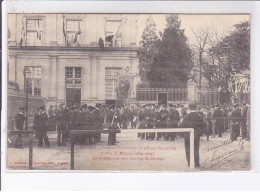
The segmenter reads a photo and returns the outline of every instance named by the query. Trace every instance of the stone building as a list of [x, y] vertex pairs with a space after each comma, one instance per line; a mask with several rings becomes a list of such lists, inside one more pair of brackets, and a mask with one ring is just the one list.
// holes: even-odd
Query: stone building
[[138, 61], [137, 54], [138, 48], [136, 42], [137, 30], [136, 15], [132, 14], [50, 14], [8, 14], [8, 82], [18, 85], [19, 90], [23, 91], [27, 83], [29, 97], [42, 98], [47, 106], [52, 105], [65, 104], [69, 106], [75, 104], [86, 104], [93, 105], [97, 103], [113, 103], [116, 98], [116, 88], [117, 76], [126, 72], [135, 74], [138, 73]]

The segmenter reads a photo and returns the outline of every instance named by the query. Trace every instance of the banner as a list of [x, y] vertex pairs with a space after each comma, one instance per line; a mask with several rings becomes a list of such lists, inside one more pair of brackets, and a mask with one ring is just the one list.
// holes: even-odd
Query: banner
[[250, 91], [250, 79], [246, 72], [246, 74], [242, 74], [238, 73], [240, 74], [235, 74], [231, 75], [231, 77], [230, 81], [228, 85], [229, 92], [231, 92], [236, 98], [238, 97], [238, 93], [249, 93]]
[[136, 98], [136, 89], [137, 79], [138, 75], [134, 74], [120, 74], [119, 76], [118, 74], [118, 79], [117, 94], [118, 106], [120, 106], [124, 105], [124, 104], [129, 102], [129, 99], [134, 98]]

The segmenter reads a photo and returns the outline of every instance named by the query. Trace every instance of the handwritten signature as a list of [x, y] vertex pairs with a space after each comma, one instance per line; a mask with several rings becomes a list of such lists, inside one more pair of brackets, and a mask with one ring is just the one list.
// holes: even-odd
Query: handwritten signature
[[228, 140], [224, 142], [223, 143], [213, 147], [209, 147], [209, 146], [202, 150], [202, 153], [207, 153], [205, 152], [213, 151], [212, 157], [208, 159], [205, 160], [204, 164], [210, 168], [216, 167], [220, 167], [225, 164], [230, 162], [231, 161], [230, 157], [235, 155], [243, 151], [244, 149], [244, 140], [240, 140], [238, 145], [239, 146], [234, 149], [230, 150], [226, 152], [223, 152], [223, 149], [219, 149], [221, 148], [225, 145], [227, 145], [233, 143], [233, 142]]

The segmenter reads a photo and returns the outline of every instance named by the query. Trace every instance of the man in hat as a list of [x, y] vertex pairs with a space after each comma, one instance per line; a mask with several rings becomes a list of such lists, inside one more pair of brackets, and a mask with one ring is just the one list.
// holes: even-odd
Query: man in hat
[[238, 138], [240, 134], [240, 130], [239, 126], [240, 128], [241, 109], [240, 109], [238, 104], [235, 104], [234, 107], [233, 111], [231, 113], [231, 118], [230, 123], [231, 127], [230, 134], [230, 140], [233, 141], [237, 140], [237, 136]]
[[[194, 130], [194, 150], [195, 158], [194, 156], [195, 162], [195, 167], [200, 167], [199, 156], [200, 137], [203, 133], [203, 132], [206, 128], [206, 124], [204, 121], [202, 116], [197, 112], [196, 111], [196, 105], [192, 104], [190, 105], [189, 106], [189, 112], [183, 119], [181, 125], [181, 127], [186, 128], [193, 128]], [[190, 137], [189, 133], [185, 133], [184, 136], [185, 147], [186, 157], [188, 164], [189, 167], [190, 165]]]
[[[19, 107], [19, 112], [20, 113], [16, 114], [15, 118], [15, 122], [17, 130], [22, 131], [24, 128], [24, 123], [26, 119], [26, 115], [25, 114], [24, 109], [22, 106], [20, 109]], [[22, 142], [22, 134], [20, 133], [19, 132], [16, 140], [15, 146], [16, 147], [14, 148], [23, 149]]]
[[38, 107], [36, 112], [34, 116], [34, 124], [33, 128], [36, 132], [36, 138], [38, 138], [39, 126], [39, 119], [40, 111], [41, 113], [40, 107]]
[[[177, 128], [178, 126], [179, 121], [180, 123], [180, 118], [179, 113], [176, 108], [176, 105], [172, 106], [169, 110], [169, 120], [167, 124], [168, 126], [168, 128]], [[173, 141], [174, 141], [176, 135], [173, 133], [167, 133], [167, 135], [166, 140], [172, 139], [170, 140]]]
[[60, 104], [59, 108], [56, 115], [57, 127], [57, 142], [58, 146], [65, 145], [65, 140], [64, 133], [66, 129], [66, 124], [64, 112], [63, 104]]
[[49, 117], [49, 121], [48, 126], [49, 124], [49, 130], [52, 131], [56, 131], [56, 124], [55, 113], [53, 107], [53, 105], [50, 105], [50, 108], [48, 112]]
[[[165, 105], [162, 105], [161, 112], [160, 110], [161, 118], [161, 128], [167, 128], [167, 122], [169, 113]], [[157, 133], [157, 139], [158, 141], [160, 137], [163, 136], [164, 136], [165, 140], [167, 136], [167, 133]]]
[[216, 132], [219, 132], [219, 137], [222, 137], [223, 123], [223, 118], [220, 117], [223, 117], [223, 113], [218, 105], [216, 105], [213, 113], [212, 124], [212, 138], [216, 138], [215, 137]]
[[242, 116], [241, 121], [241, 127], [240, 138], [241, 136], [244, 140], [246, 138], [247, 134], [246, 120], [247, 116], [247, 112], [248, 106], [245, 105], [247, 104], [243, 104], [241, 108], [241, 118]]
[[39, 129], [38, 136], [39, 140], [38, 145], [38, 147], [43, 147], [43, 139], [44, 141], [46, 146], [49, 147], [50, 145], [50, 143], [47, 135], [48, 125], [48, 116], [46, 112], [45, 106], [44, 105], [40, 107], [40, 113], [38, 119], [38, 131]]

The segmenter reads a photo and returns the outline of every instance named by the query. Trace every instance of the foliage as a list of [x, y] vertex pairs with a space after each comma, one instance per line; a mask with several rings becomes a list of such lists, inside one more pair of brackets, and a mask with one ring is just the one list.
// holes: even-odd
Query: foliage
[[157, 50], [154, 44], [158, 38], [157, 34], [156, 33], [156, 25], [154, 21], [153, 20], [152, 16], [149, 16], [146, 23], [146, 27], [143, 32], [142, 36], [142, 40], [140, 42], [140, 47], [141, 47], [138, 53], [139, 63], [139, 73], [141, 80], [141, 87], [149, 87], [149, 82], [147, 79], [147, 75], [151, 65], [153, 61], [153, 57], [156, 55], [157, 51]]
[[239, 24], [234, 25], [235, 29], [230, 34], [220, 38], [217, 32], [212, 32], [209, 28], [195, 32], [194, 32], [197, 41], [195, 46], [194, 53], [194, 66], [197, 67], [192, 70], [193, 75], [189, 76], [198, 84], [199, 88], [201, 84], [199, 77], [200, 76], [206, 79], [209, 86], [212, 87], [220, 87], [225, 90], [227, 89], [230, 78], [232, 74], [237, 73], [241, 73], [245, 71], [250, 69], [249, 65], [250, 61], [250, 31], [248, 22], [244, 22]]
[[167, 25], [166, 29], [164, 31], [161, 35], [160, 39], [156, 40], [155, 45], [158, 51], [154, 57], [152, 63], [148, 72], [147, 77], [150, 83], [151, 87], [171, 87], [180, 86], [188, 82], [188, 75], [192, 67], [191, 56], [191, 50], [187, 43], [187, 39], [184, 34], [184, 30], [180, 29], [181, 22], [177, 15], [172, 14], [166, 17]]
[[212, 47], [210, 51], [212, 55], [214, 55], [219, 59], [221, 63], [225, 63], [226, 66], [233, 72], [240, 73], [246, 70], [250, 69], [250, 26], [248, 21], [238, 24], [234, 25], [235, 29], [232, 33], [224, 38], [220, 43], [213, 47]]

